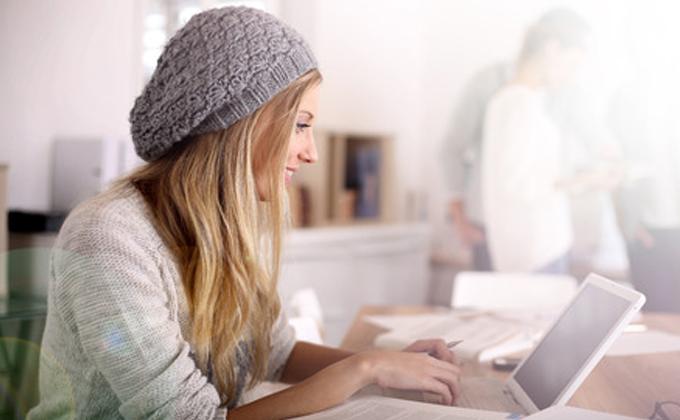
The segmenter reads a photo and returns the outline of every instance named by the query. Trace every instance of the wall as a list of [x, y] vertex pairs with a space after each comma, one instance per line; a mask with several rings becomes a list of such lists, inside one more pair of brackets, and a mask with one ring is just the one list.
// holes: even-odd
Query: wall
[[3, 130], [0, 142], [0, 160], [9, 163], [9, 207], [47, 211], [50, 205], [50, 157], [52, 140], [61, 137], [125, 137], [128, 133], [127, 115], [142, 80], [137, 26], [138, 9], [142, 3], [134, 0], [97, 1], [83, 0], [2, 0], [0, 5], [0, 126]]
[[391, 136], [395, 144], [395, 160], [397, 169], [391, 182], [391, 195], [397, 198], [390, 213], [397, 220], [416, 220], [411, 198], [419, 188], [419, 175], [423, 146], [419, 130], [422, 117], [422, 67], [423, 61], [421, 3], [403, 0], [351, 0], [341, 1], [289, 0], [280, 2], [281, 17], [304, 34], [316, 53], [324, 79], [321, 94], [319, 127], [327, 130], [384, 135]]

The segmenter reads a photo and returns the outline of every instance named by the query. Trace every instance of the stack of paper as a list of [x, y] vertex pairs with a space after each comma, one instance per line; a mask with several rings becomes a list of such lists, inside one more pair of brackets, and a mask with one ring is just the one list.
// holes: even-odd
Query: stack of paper
[[680, 336], [656, 330], [649, 330], [642, 332], [631, 332], [622, 334], [614, 343], [607, 353], [608, 356], [625, 356], [641, 354], [649, 354], [671, 352], [680, 352]]
[[391, 331], [378, 336], [374, 343], [377, 347], [395, 349], [400, 349], [418, 339], [441, 338], [446, 341], [463, 340], [461, 344], [456, 347], [456, 354], [465, 359], [477, 360], [481, 362], [489, 361], [496, 357], [502, 356], [530, 349], [537, 341], [544, 329], [546, 324], [542, 322], [528, 321], [524, 319], [512, 319], [492, 313], [485, 312], [472, 314], [468, 313], [463, 315], [455, 313], [432, 315], [403, 316], [391, 319], [384, 317], [369, 317], [367, 320]]
[[500, 420], [520, 417], [509, 417], [507, 413], [468, 409], [393, 399], [382, 397], [369, 396], [365, 397], [356, 397], [334, 408], [299, 418], [297, 419], [312, 420], [407, 420], [420, 419], [443, 420]]

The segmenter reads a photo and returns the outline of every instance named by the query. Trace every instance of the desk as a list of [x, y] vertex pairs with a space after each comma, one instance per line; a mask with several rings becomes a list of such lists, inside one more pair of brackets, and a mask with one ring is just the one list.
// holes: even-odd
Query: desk
[[[665, 400], [680, 401], [680, 352], [619, 357], [604, 357], [570, 400], [568, 405], [635, 417], [648, 418], [653, 411], [655, 402]], [[399, 315], [447, 312], [449, 308], [421, 306], [365, 306], [359, 311], [341, 344], [342, 348], [352, 351], [360, 351], [373, 348], [373, 339], [385, 330], [362, 320], [365, 315]], [[673, 333], [680, 334], [680, 315], [662, 314], [644, 314], [643, 322], [651, 328]], [[493, 370], [489, 364], [468, 363], [463, 366], [463, 375], [493, 377], [503, 380], [510, 374]]]

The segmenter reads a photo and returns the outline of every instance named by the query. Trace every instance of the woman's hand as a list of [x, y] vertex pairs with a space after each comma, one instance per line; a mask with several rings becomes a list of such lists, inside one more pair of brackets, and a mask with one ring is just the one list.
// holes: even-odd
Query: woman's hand
[[[456, 364], [433, 357], [426, 352], [413, 352], [409, 350], [404, 352], [382, 351], [370, 351], [356, 355], [367, 363], [370, 382], [375, 383], [382, 387], [395, 389], [424, 391], [438, 395], [443, 403], [447, 405], [453, 404], [459, 393], [459, 383], [460, 369]], [[413, 348], [421, 348], [424, 344], [414, 343]], [[431, 344], [425, 346], [426, 351], [432, 348]]]
[[449, 349], [445, 341], [441, 339], [426, 339], [416, 341], [402, 350], [406, 352], [425, 352], [438, 359], [444, 361], [458, 365], [454, 352]]
[[300, 416], [323, 410], [341, 403], [361, 389], [370, 384], [376, 384], [383, 387], [396, 389], [422, 391], [435, 397], [437, 402], [452, 404], [459, 392], [459, 383], [460, 369], [454, 362], [453, 356], [442, 340], [424, 340], [416, 342], [403, 351], [369, 351], [350, 355], [340, 353], [336, 350], [329, 352], [320, 346], [304, 346], [300, 348], [297, 355], [292, 355], [289, 363], [296, 365], [303, 363], [303, 359], [312, 360], [313, 365], [328, 365], [313, 374], [305, 370], [293, 372], [298, 369], [288, 369], [290, 377], [306, 377], [302, 381], [284, 390], [229, 411], [229, 419], [279, 419]]

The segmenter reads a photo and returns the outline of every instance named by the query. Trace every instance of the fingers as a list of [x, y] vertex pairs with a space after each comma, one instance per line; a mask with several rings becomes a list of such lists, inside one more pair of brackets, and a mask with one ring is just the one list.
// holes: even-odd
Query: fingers
[[447, 346], [445, 341], [441, 339], [437, 339], [435, 340], [430, 340], [432, 347], [430, 354], [434, 357], [440, 360], [454, 364], [457, 362], [453, 353]]
[[425, 391], [432, 392], [442, 397], [442, 401], [446, 405], [452, 405], [454, 400], [449, 387], [442, 382], [434, 378], [429, 378], [424, 384]]
[[439, 369], [444, 370], [454, 375], [459, 376], [460, 376], [462, 372], [460, 367], [457, 365], [442, 361], [440, 360], [434, 359], [432, 360], [433, 366], [434, 366]]
[[430, 350], [432, 340], [426, 339], [428, 340], [418, 340], [414, 342], [404, 349], [403, 351], [410, 352], [426, 352]]
[[441, 339], [427, 339], [423, 340], [419, 340], [407, 347], [404, 351], [415, 352], [426, 352], [436, 358], [453, 364], [457, 364], [457, 360], [454, 354], [447, 346], [445, 341]]
[[[453, 403], [460, 392], [459, 377], [461, 373], [460, 367], [447, 361], [437, 359], [422, 351], [417, 353], [389, 352], [382, 353], [384, 362], [381, 369], [376, 369], [376, 383], [383, 387], [427, 391], [441, 396], [442, 402], [449, 405]], [[415, 343], [411, 347], [417, 348], [424, 343]]]
[[452, 402], [456, 402], [455, 401], [460, 393], [460, 389], [459, 376], [448, 371], [440, 370], [434, 374], [434, 377], [447, 386], [452, 397]]
[[433, 360], [432, 369], [429, 373], [438, 380], [445, 384], [448, 387], [452, 397], [452, 401], [455, 401], [460, 392], [460, 369], [455, 365], [437, 360]]
[[460, 393], [460, 385], [459, 380], [461, 372], [460, 368], [456, 365], [440, 360], [428, 356], [424, 361], [424, 365], [421, 372], [426, 376], [425, 380], [430, 382], [430, 379], [434, 379], [443, 385], [448, 389], [447, 396], [441, 394], [441, 392], [437, 392], [445, 401], [449, 401], [448, 396], [450, 396], [450, 402], [446, 402], [446, 404], [452, 404]]

